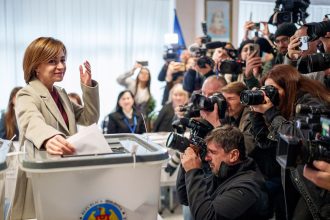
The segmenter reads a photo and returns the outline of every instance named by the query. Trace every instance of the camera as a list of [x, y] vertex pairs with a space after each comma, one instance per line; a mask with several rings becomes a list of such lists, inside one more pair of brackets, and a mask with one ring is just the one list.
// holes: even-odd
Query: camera
[[203, 22], [201, 23], [202, 29], [204, 36], [201, 37], [201, 43], [204, 44], [211, 42], [211, 37], [208, 35], [207, 30], [207, 23], [205, 22]]
[[193, 103], [192, 104], [191, 102], [183, 106], [180, 106], [179, 110], [180, 112], [184, 112], [184, 117], [188, 118], [199, 117], [200, 117], [200, 113], [198, 108], [195, 107]]
[[200, 111], [201, 110], [212, 112], [214, 109], [214, 104], [217, 104], [218, 108], [219, 119], [223, 119], [225, 116], [226, 111], [227, 107], [227, 103], [224, 96], [220, 93], [216, 93], [209, 97], [207, 97], [205, 96], [197, 93], [192, 101], [194, 107]]
[[311, 0], [276, 0], [275, 5], [274, 12], [271, 16], [268, 22], [269, 24], [278, 25], [279, 25], [286, 22], [289, 23], [294, 23], [305, 24], [306, 22], [306, 18], [310, 15], [306, 12]]
[[178, 51], [180, 48], [178, 47], [167, 47], [163, 55], [163, 59], [167, 62], [176, 61], [178, 61], [179, 58]]
[[308, 55], [299, 59], [297, 63], [297, 67], [298, 71], [304, 74], [304, 73], [308, 73], [322, 71], [327, 69], [330, 68], [330, 54], [328, 53], [318, 53], [314, 54]]
[[223, 60], [219, 66], [218, 65], [217, 71], [222, 74], [230, 74], [237, 75], [242, 73], [242, 68], [245, 67], [246, 64], [245, 61], [239, 60]]
[[303, 36], [301, 37], [300, 38], [300, 50], [305, 51], [303, 50], [308, 50], [308, 41], [309, 37], [307, 36]]
[[225, 116], [227, 108], [227, 103], [224, 96], [220, 93], [216, 93], [209, 97], [196, 93], [193, 93], [191, 97], [190, 101], [191, 102], [186, 105], [180, 107], [179, 111], [181, 112], [185, 112], [184, 117], [189, 118], [195, 117], [199, 117], [200, 115], [200, 110], [202, 110], [212, 112], [214, 109], [214, 104], [217, 104], [218, 108], [218, 111], [219, 119], [223, 119]]
[[[298, 130], [299, 138], [282, 134], [280, 136], [278, 145], [276, 158], [279, 164], [284, 168], [288, 168], [295, 167], [299, 164], [305, 164], [312, 165], [313, 160], [320, 160], [330, 162], [330, 118], [328, 118], [330, 115], [330, 111], [325, 107], [318, 107], [298, 104], [296, 107], [296, 113], [299, 114], [298, 119], [295, 120], [295, 125]], [[323, 136], [316, 135], [317, 133]]]
[[321, 37], [324, 37], [328, 31], [329, 33], [330, 31], [330, 21], [323, 21], [321, 22], [314, 22], [305, 24], [303, 25], [307, 27], [307, 34], [309, 38], [308, 41], [313, 41]]
[[201, 24], [204, 35], [204, 36], [201, 37], [201, 44], [203, 45], [200, 45], [196, 43], [192, 45], [189, 47], [189, 51], [193, 57], [197, 57], [198, 58], [196, 62], [197, 66], [201, 68], [205, 68], [207, 67], [206, 64], [210, 66], [213, 70], [214, 64], [214, 62], [211, 57], [206, 56], [207, 50], [208, 49], [206, 45], [211, 42], [211, 38], [207, 33], [207, 26], [206, 22], [202, 22]]
[[312, 165], [313, 160], [320, 160], [325, 161], [329, 163], [330, 161], [330, 138], [322, 136], [319, 140], [305, 141], [296, 137], [289, 136], [280, 134], [280, 140], [278, 144], [277, 151], [276, 159], [279, 164], [284, 168], [295, 168], [299, 164], [307, 164]]
[[254, 29], [258, 29], [256, 30], [260, 29], [260, 22], [255, 22], [254, 25]]
[[203, 119], [199, 120], [193, 119], [183, 118], [179, 120], [179, 125], [180, 123], [182, 127], [187, 128], [185, 127], [190, 128], [190, 137], [189, 139], [175, 132], [171, 132], [166, 142], [166, 146], [172, 149], [177, 150], [180, 152], [184, 152], [190, 145], [191, 144], [197, 147], [202, 160], [205, 158], [206, 152], [206, 144], [204, 140], [205, 136], [211, 131], [212, 131], [214, 127], [207, 121]]
[[274, 86], [270, 85], [266, 86], [264, 86], [257, 90], [246, 90], [241, 92], [240, 96], [240, 100], [242, 104], [247, 105], [257, 105], [262, 104], [265, 102], [264, 97], [264, 92], [263, 94], [264, 91], [266, 95], [271, 101], [275, 106], [279, 105], [279, 95], [278, 91]]

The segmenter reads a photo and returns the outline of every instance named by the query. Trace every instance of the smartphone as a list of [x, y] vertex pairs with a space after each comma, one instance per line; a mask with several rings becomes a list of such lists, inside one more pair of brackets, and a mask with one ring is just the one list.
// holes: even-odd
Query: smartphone
[[309, 37], [307, 36], [303, 36], [301, 37], [300, 38], [300, 50], [304, 51], [307, 50], [308, 50], [308, 41]]
[[260, 29], [260, 22], [256, 22], [255, 24], [254, 22], [254, 29]]
[[143, 66], [148, 66], [148, 61], [136, 61], [137, 63]]
[[253, 51], [257, 51], [256, 55], [254, 56], [259, 56], [260, 48], [259, 44], [251, 44], [249, 47], [249, 55], [253, 53], [255, 52]]

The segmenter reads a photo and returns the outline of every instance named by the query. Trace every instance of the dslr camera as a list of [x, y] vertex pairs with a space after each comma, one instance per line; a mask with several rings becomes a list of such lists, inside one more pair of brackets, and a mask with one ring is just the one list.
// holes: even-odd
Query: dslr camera
[[217, 71], [222, 74], [230, 74], [237, 75], [242, 73], [242, 68], [246, 66], [246, 62], [241, 60], [225, 60], [221, 62], [220, 66], [217, 67]]
[[227, 103], [224, 96], [220, 93], [216, 93], [209, 97], [207, 97], [201, 94], [195, 93], [191, 96], [191, 100], [189, 104], [182, 107], [180, 109], [181, 112], [185, 112], [185, 117], [191, 118], [192, 117], [199, 117], [199, 111], [202, 110], [212, 112], [214, 109], [214, 104], [217, 104], [218, 108], [218, 111], [219, 119], [223, 119], [225, 116], [226, 111], [227, 107]]
[[[225, 60], [220, 62], [222, 63], [218, 66], [217, 67], [217, 72], [221, 73], [222, 74], [230, 74], [237, 75], [242, 73], [242, 68], [246, 66], [246, 62], [238, 59], [238, 51], [234, 49], [225, 49], [232, 60]], [[252, 51], [254, 48], [250, 50]]]
[[190, 145], [191, 144], [197, 147], [198, 150], [202, 160], [205, 158], [206, 152], [207, 147], [205, 142], [204, 139], [209, 132], [213, 130], [214, 127], [207, 121], [203, 119], [199, 120], [193, 119], [183, 118], [178, 120], [180, 121], [178, 122], [174, 122], [175, 125], [185, 128], [190, 128], [190, 137], [189, 139], [180, 134], [179, 134], [175, 132], [171, 132], [167, 140], [166, 145], [168, 147], [172, 149], [177, 150], [180, 152], [184, 152]]
[[267, 85], [269, 86], [264, 86], [259, 89], [255, 90], [246, 90], [241, 92], [240, 97], [240, 102], [244, 105], [257, 105], [262, 104], [265, 102], [264, 97], [264, 92], [266, 95], [276, 107], [279, 103], [279, 94], [277, 89], [273, 86], [271, 85]]
[[296, 137], [280, 134], [280, 140], [278, 145], [276, 159], [279, 164], [284, 168], [295, 168], [299, 164], [305, 164], [312, 165], [313, 160], [319, 160], [323, 161], [330, 162], [330, 138], [322, 136], [319, 140], [312, 140], [312, 141], [300, 139]]
[[[281, 134], [278, 145], [276, 159], [280, 165], [284, 168], [293, 168], [300, 164], [307, 164], [311, 166], [314, 160], [320, 160], [330, 162], [330, 118], [327, 118], [330, 116], [330, 112], [327, 108], [304, 105], [296, 105], [296, 113], [300, 115], [298, 120], [296, 120], [296, 127], [297, 127], [301, 137], [294, 137]], [[314, 139], [316, 136], [316, 132], [322, 135], [318, 139]], [[301, 121], [304, 121], [304, 125], [302, 125]], [[302, 119], [304, 115], [306, 119]]]

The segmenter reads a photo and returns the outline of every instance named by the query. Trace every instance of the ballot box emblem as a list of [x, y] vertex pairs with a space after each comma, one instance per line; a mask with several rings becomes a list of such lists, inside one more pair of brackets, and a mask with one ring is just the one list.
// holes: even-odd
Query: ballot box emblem
[[85, 209], [82, 214], [83, 215], [79, 218], [82, 220], [126, 220], [126, 214], [124, 210], [121, 206], [114, 202], [110, 200], [100, 200], [95, 202], [94, 202], [87, 207]]

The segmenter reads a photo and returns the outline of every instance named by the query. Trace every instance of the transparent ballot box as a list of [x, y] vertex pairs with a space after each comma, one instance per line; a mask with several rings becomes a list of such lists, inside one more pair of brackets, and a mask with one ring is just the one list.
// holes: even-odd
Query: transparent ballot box
[[160, 193], [160, 180], [161, 166], [168, 157], [167, 151], [160, 146], [146, 140], [142, 136], [131, 134], [116, 134], [112, 135], [104, 135], [113, 152], [111, 153], [96, 155], [76, 155], [63, 157], [50, 155], [44, 151], [39, 151], [29, 142], [25, 142], [25, 148], [26, 154], [20, 155], [19, 162], [22, 169], [26, 172], [32, 183], [37, 220], [80, 219], [105, 219], [152, 220], [157, 219], [158, 204]]
[[5, 181], [7, 166], [6, 160], [7, 154], [11, 145], [11, 141], [0, 139], [0, 220], [5, 219]]

